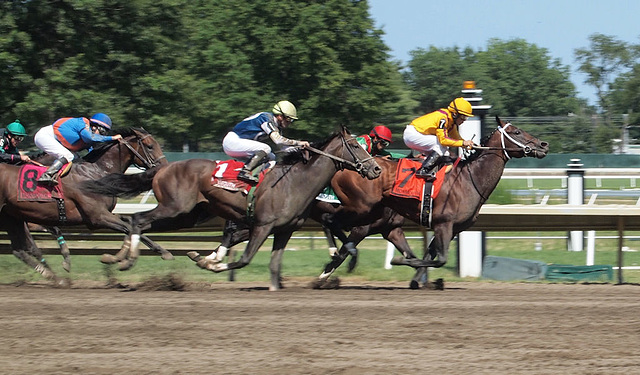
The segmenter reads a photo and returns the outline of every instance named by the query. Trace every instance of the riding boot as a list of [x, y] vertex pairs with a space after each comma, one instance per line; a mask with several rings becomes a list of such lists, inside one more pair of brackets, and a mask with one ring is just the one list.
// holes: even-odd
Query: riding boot
[[64, 156], [60, 158], [55, 160], [51, 165], [40, 177], [36, 182], [51, 185], [57, 185], [59, 182], [55, 179], [55, 175], [64, 165], [69, 162], [67, 160]]
[[432, 152], [424, 161], [422, 165], [416, 172], [416, 177], [423, 178], [429, 180], [435, 180], [436, 168], [440, 163], [442, 156], [435, 152]]
[[256, 185], [259, 181], [257, 177], [252, 174], [252, 171], [259, 166], [266, 160], [268, 156], [266, 152], [261, 150], [256, 153], [242, 168], [238, 175], [238, 179], [242, 181], [246, 182], [252, 185]]

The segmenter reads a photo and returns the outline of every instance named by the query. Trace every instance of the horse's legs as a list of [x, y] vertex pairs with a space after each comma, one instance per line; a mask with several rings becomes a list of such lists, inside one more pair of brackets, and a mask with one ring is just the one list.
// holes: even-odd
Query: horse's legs
[[281, 279], [281, 275], [282, 257], [286, 246], [293, 232], [289, 231], [287, 232], [282, 232], [274, 234], [274, 239], [269, 268], [270, 268], [271, 278], [271, 285], [269, 289], [271, 291], [276, 291], [282, 288]]
[[209, 255], [203, 258], [197, 251], [191, 251], [187, 253], [187, 256], [197, 264], [197, 266], [203, 269], [214, 271], [213, 265], [222, 262], [227, 254], [229, 249], [241, 242], [245, 241], [249, 239], [250, 231], [249, 227], [243, 223], [238, 223], [228, 220], [227, 219], [223, 232], [222, 240], [219, 246]]
[[216, 263], [221, 262], [227, 254], [228, 250], [239, 243], [249, 239], [250, 231], [249, 226], [243, 223], [237, 223], [231, 220], [226, 220], [221, 243], [211, 254], [205, 257], [206, 260]]
[[[410, 282], [409, 287], [412, 289], [419, 289], [421, 285], [427, 285], [428, 281], [428, 267], [418, 267], [414, 276]], [[428, 247], [428, 251], [424, 254], [423, 259], [424, 261], [429, 262], [433, 260], [437, 255], [435, 248], [434, 238], [432, 238], [430, 242]]]
[[[56, 237], [61, 254], [63, 257], [63, 261], [62, 265], [65, 271], [69, 272], [71, 267], [70, 252], [65, 240], [61, 231], [58, 227], [49, 227], [38, 224], [32, 223], [27, 223], [28, 228], [29, 232], [46, 232]], [[35, 255], [33, 256], [39, 259], [39, 256]], [[40, 251], [38, 248], [36, 252]], [[37, 246], [33, 245], [37, 248]]]
[[330, 257], [332, 257], [336, 254], [338, 250], [336, 241], [334, 236], [329, 228], [323, 225], [322, 228], [328, 243]]
[[254, 226], [250, 235], [249, 241], [240, 259], [237, 261], [229, 263], [219, 263], [214, 265], [210, 268], [215, 272], [219, 272], [228, 270], [241, 268], [249, 264], [257, 252], [259, 248], [267, 238], [273, 228], [273, 225], [260, 225], [258, 226]]
[[65, 271], [70, 272], [71, 262], [70, 255], [70, 251], [68, 246], [64, 238], [61, 230], [57, 226], [48, 228], [55, 237], [56, 237], [61, 254], [63, 258], [62, 266]]
[[5, 226], [12, 245], [13, 253], [16, 257], [35, 270], [48, 280], [54, 281], [57, 285], [61, 285], [62, 281], [55, 274], [48, 265], [42, 256], [42, 252], [36, 245], [28, 229], [27, 223], [14, 220], [7, 220]]
[[143, 243], [153, 251], [160, 254], [161, 258], [164, 260], [172, 260], [175, 258], [174, 257], [171, 252], [170, 252], [159, 245], [145, 235], [141, 235], [139, 240]]
[[452, 237], [452, 223], [445, 223], [434, 228], [434, 236], [429, 245], [429, 252], [425, 255], [423, 259], [414, 258], [394, 257], [391, 261], [391, 265], [404, 265], [416, 268], [425, 267], [442, 267], [448, 261], [448, 250]]
[[176, 211], [176, 208], [170, 205], [159, 205], [152, 210], [134, 214], [131, 218], [131, 234], [128, 238], [130, 241], [130, 247], [127, 258], [119, 261], [119, 269], [122, 271], [127, 270], [134, 266], [140, 253], [139, 245], [142, 237], [142, 233], [147, 230], [158, 231], [191, 227], [199, 221], [201, 210], [193, 206], [191, 212]]

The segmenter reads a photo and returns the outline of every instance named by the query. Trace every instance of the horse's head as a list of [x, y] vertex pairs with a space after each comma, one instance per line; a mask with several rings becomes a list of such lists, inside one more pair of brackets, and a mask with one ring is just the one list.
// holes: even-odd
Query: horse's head
[[354, 170], [369, 179], [374, 179], [380, 176], [382, 169], [374, 159], [357, 141], [355, 137], [353, 137], [345, 126], [341, 126], [341, 130], [339, 134], [342, 144], [342, 157], [349, 162], [348, 163], [344, 163], [347, 169]]
[[504, 122], [496, 115], [498, 126], [496, 133], [490, 138], [489, 142], [493, 142], [492, 146], [502, 148], [504, 154], [507, 159], [514, 158], [530, 157], [543, 158], [547, 155], [549, 148], [549, 144], [531, 135], [525, 131], [516, 127], [509, 122]]
[[144, 167], [148, 169], [158, 165], [162, 165], [168, 163], [159, 143], [143, 128], [130, 128], [128, 133], [121, 133], [123, 136], [121, 143], [127, 147], [133, 156], [133, 163]]

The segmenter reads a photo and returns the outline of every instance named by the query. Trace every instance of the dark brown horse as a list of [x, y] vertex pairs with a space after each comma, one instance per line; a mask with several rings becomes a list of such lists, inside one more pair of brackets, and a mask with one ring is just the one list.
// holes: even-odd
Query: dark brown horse
[[[441, 190], [433, 204], [431, 228], [435, 234], [429, 246], [429, 251], [423, 260], [400, 257], [393, 258], [393, 264], [410, 266], [421, 269], [412, 282], [411, 287], [417, 287], [415, 283], [422, 278], [425, 267], [442, 267], [447, 261], [450, 241], [459, 233], [471, 227], [477, 219], [480, 209], [498, 184], [508, 160], [512, 158], [532, 157], [541, 158], [545, 157], [548, 151], [548, 144], [509, 123], [503, 122], [496, 116], [498, 127], [483, 143], [474, 154], [451, 170], [446, 177]], [[342, 203], [341, 210], [333, 218], [333, 223], [339, 223], [367, 215], [383, 206], [390, 207], [399, 214], [417, 223], [421, 222], [420, 202], [415, 199], [401, 198], [391, 194], [398, 165], [397, 161], [378, 160], [384, 172], [378, 179], [365, 182], [355, 180], [348, 171], [337, 173], [332, 182], [332, 186]], [[325, 281], [345, 259], [347, 250], [343, 247], [336, 258], [326, 266], [319, 278], [320, 283]], [[332, 231], [340, 230], [339, 224]]]
[[[356, 171], [357, 176], [373, 179], [379, 176], [382, 171], [376, 162], [343, 127], [340, 132], [336, 133], [316, 149], [312, 147], [291, 156], [297, 161], [277, 165], [268, 173], [255, 191], [255, 201], [250, 203], [253, 214], [247, 214], [248, 205], [247, 198], [240, 192], [225, 190], [211, 185], [211, 177], [216, 165], [216, 161], [196, 159], [171, 163], [165, 167], [135, 175], [113, 175], [94, 183], [85, 183], [85, 188], [95, 192], [118, 195], [137, 194], [152, 186], [158, 205], [155, 209], [145, 212], [137, 213], [132, 216], [132, 227], [131, 246], [127, 261], [135, 261], [138, 255], [138, 236], [145, 231], [165, 231], [194, 226], [197, 222], [216, 216], [238, 222], [243, 222], [251, 226], [249, 242], [239, 261], [230, 263], [217, 263], [212, 271], [219, 272], [244, 267], [249, 263], [269, 234], [274, 233], [272, 268], [272, 275], [280, 275], [279, 269], [284, 248], [292, 234], [304, 221], [309, 214], [309, 207], [319, 193], [329, 182], [337, 170], [345, 168]], [[280, 289], [280, 278], [272, 278], [270, 290]], [[310, 158], [304, 163], [300, 155], [311, 152]]]
[[[45, 265], [38, 250], [35, 246], [25, 222], [40, 224], [46, 226], [71, 226], [84, 224], [91, 229], [104, 228], [128, 234], [130, 230], [130, 224], [126, 218], [111, 213], [116, 203], [115, 198], [89, 193], [79, 190], [79, 184], [84, 181], [97, 179], [111, 173], [123, 173], [130, 165], [135, 164], [148, 168], [167, 163], [160, 146], [154, 138], [143, 129], [131, 129], [118, 131], [123, 137], [122, 141], [102, 144], [96, 147], [79, 162], [74, 164], [68, 175], [60, 179], [60, 184], [64, 193], [63, 208], [58, 201], [22, 201], [17, 198], [18, 183], [35, 183], [36, 176], [31, 176], [29, 181], [18, 182], [20, 166], [0, 164], [0, 173], [3, 177], [0, 186], [0, 207], [3, 220], [0, 220], [0, 229], [6, 230], [10, 238], [16, 238], [12, 243], [14, 254], [24, 261], [33, 255], [39, 263], [37, 270], [47, 276], [54, 274], [50, 269], [44, 273]], [[27, 263], [33, 267], [32, 262]]]

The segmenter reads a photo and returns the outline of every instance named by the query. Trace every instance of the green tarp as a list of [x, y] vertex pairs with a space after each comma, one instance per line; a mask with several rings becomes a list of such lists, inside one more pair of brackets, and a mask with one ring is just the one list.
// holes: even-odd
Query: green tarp
[[588, 281], [601, 282], [607, 282], [613, 280], [613, 270], [611, 265], [605, 265], [583, 266], [547, 264], [541, 261], [519, 259], [513, 258], [493, 256], [486, 256], [483, 261], [482, 276], [484, 278], [503, 281], [513, 281], [518, 280], [533, 281], [544, 280], [564, 282], [584, 282]]
[[535, 281], [543, 279], [547, 268], [547, 264], [540, 261], [536, 261], [494, 256], [485, 256], [483, 263], [482, 273], [482, 277], [485, 278], [504, 281], [521, 280]]
[[573, 282], [594, 281], [606, 282], [613, 280], [613, 270], [611, 265], [576, 266], [570, 265], [555, 265], [553, 264], [548, 266], [545, 276], [545, 279], [552, 281], [569, 281]]

